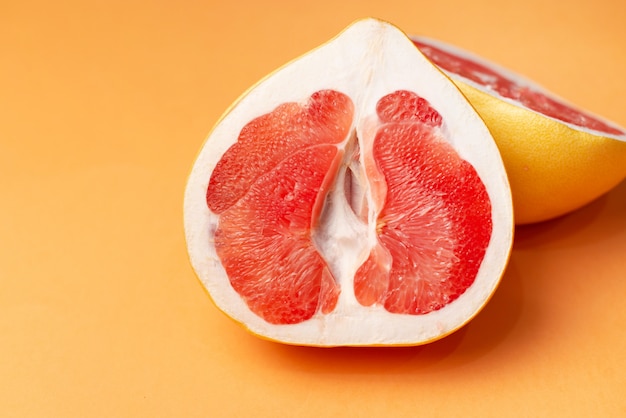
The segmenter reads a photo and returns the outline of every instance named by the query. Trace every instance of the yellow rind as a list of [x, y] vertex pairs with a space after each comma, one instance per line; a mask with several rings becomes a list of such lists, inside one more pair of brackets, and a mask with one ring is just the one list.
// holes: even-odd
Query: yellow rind
[[455, 83], [478, 112], [491, 132], [501, 153], [511, 187], [516, 224], [534, 223], [555, 218], [580, 208], [612, 189], [626, 177], [626, 142], [574, 129], [563, 123], [530, 110], [507, 102], [456, 79]]

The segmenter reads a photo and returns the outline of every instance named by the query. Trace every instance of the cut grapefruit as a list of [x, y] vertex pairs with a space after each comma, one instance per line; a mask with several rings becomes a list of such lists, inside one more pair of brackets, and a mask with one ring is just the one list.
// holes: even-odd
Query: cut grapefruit
[[416, 345], [435, 340], [455, 331], [475, 316], [494, 292], [507, 263], [513, 236], [513, 210], [508, 180], [497, 148], [486, 126], [454, 84], [416, 49], [409, 38], [394, 26], [373, 18], [356, 22], [332, 40], [271, 74], [245, 93], [218, 122], [202, 148], [189, 177], [184, 202], [185, 230], [191, 264], [214, 302], [222, 311], [256, 335], [283, 343], [315, 346]]
[[487, 124], [500, 150], [510, 181], [514, 204], [516, 223], [523, 224], [547, 220], [570, 212], [588, 203], [608, 191], [626, 177], [626, 129], [602, 118], [581, 110], [521, 76], [457, 47], [429, 38], [413, 36], [413, 40], [419, 49], [450, 76], [466, 96]]

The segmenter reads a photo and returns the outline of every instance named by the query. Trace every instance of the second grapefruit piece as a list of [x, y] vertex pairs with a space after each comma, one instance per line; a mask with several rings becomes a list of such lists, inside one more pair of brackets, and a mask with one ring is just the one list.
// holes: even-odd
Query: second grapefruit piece
[[548, 220], [568, 213], [588, 203], [612, 188], [626, 177], [626, 128], [580, 109], [522, 76], [467, 51], [431, 38], [413, 36], [413, 40], [417, 47], [452, 78], [479, 113], [491, 131], [501, 152], [511, 185], [517, 224], [525, 224]]

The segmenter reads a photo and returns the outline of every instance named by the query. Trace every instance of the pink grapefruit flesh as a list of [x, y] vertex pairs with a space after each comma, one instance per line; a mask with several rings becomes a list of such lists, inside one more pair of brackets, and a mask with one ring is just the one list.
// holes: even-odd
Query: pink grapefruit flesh
[[357, 272], [354, 285], [357, 299], [365, 306], [378, 302], [392, 313], [423, 314], [439, 309], [456, 299], [473, 283], [491, 235], [491, 204], [485, 188], [473, 167], [461, 158], [442, 137], [439, 131], [443, 119], [424, 99], [411, 92], [401, 91], [383, 97], [378, 103], [377, 110], [381, 124], [374, 143], [374, 160], [387, 185], [384, 205], [378, 217], [378, 243], [366, 261]]
[[553, 97], [549, 97], [541, 92], [531, 87], [522, 85], [503, 74], [493, 67], [488, 67], [480, 63], [444, 50], [421, 40], [413, 39], [414, 44], [430, 59], [441, 68], [451, 73], [456, 74], [491, 90], [505, 98], [514, 100], [528, 108], [544, 115], [570, 124], [608, 134], [619, 135], [625, 135], [624, 131], [608, 124], [592, 115], [577, 109]]
[[352, 121], [353, 105], [348, 97], [335, 91], [326, 90], [314, 93], [305, 107], [295, 103], [285, 103], [272, 112], [254, 119], [243, 128], [236, 143], [221, 158], [212, 174], [207, 192], [207, 202], [210, 209], [219, 214], [243, 196], [258, 176], [265, 173], [287, 156], [301, 148], [319, 144], [335, 144], [344, 140]]
[[[232, 286], [252, 311], [272, 324], [293, 324], [305, 321], [317, 313], [327, 314], [334, 310], [341, 291], [326, 260], [312, 239], [326, 200], [345, 159], [341, 143], [347, 142], [354, 115], [354, 106], [348, 96], [333, 90], [315, 92], [306, 105], [286, 103], [248, 123], [242, 130], [236, 143], [224, 154], [212, 173], [207, 190], [207, 206], [221, 217], [214, 235], [216, 251]], [[474, 169], [443, 139], [441, 115], [424, 99], [409, 91], [396, 91], [380, 99], [376, 108], [378, 123], [371, 156], [364, 159], [370, 182], [383, 179], [385, 186], [376, 196], [380, 210], [376, 222], [377, 242], [354, 275], [354, 295], [362, 306], [379, 304], [392, 313], [418, 315], [440, 309], [458, 298], [474, 281], [491, 237], [491, 203], [484, 185]], [[359, 149], [347, 160], [351, 165], [360, 160]], [[357, 210], [359, 222], [366, 222], [362, 210]], [[346, 175], [346, 184], [356, 180]], [[350, 193], [344, 193], [342, 198], [349, 199]]]
[[328, 183], [335, 173], [341, 154], [335, 144], [343, 141], [350, 127], [352, 116], [352, 102], [343, 94], [333, 91], [319, 91], [312, 96], [305, 107], [292, 102], [281, 105], [272, 112], [255, 119], [244, 127], [237, 142], [226, 152], [212, 173], [207, 192], [207, 205], [220, 216], [219, 226], [215, 233], [215, 247], [233, 287], [244, 299], [251, 310], [271, 323], [289, 324], [301, 322], [310, 318], [320, 307], [324, 311], [332, 310], [337, 300], [338, 288], [311, 239], [311, 222], [318, 216]]

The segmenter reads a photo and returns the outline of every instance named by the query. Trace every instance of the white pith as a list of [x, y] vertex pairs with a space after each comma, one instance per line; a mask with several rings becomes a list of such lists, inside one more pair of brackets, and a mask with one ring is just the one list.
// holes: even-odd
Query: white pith
[[[217, 124], [198, 155], [187, 184], [184, 204], [185, 230], [191, 263], [198, 276], [219, 308], [255, 333], [267, 338], [293, 344], [326, 346], [349, 345], [412, 345], [434, 340], [455, 330], [472, 318], [486, 302], [496, 287], [507, 263], [512, 241], [513, 219], [510, 190], [499, 153], [486, 127], [454, 85], [419, 52], [405, 35], [392, 25], [373, 19], [358, 21], [328, 43], [281, 68], [248, 91]], [[225, 151], [235, 142], [242, 127], [255, 117], [269, 112], [283, 102], [305, 102], [313, 92], [325, 89], [333, 89], [348, 95], [356, 106], [353, 129], [346, 142], [356, 137], [361, 142], [362, 156], [375, 127], [372, 121], [376, 103], [382, 96], [401, 89], [414, 91], [427, 100], [443, 116], [445, 136], [461, 156], [474, 166], [487, 189], [493, 209], [493, 236], [474, 284], [454, 302], [439, 310], [425, 315], [401, 315], [389, 313], [381, 307], [363, 307], [355, 300], [351, 279], [376, 237], [374, 225], [376, 214], [370, 210], [369, 225], [358, 221], [347, 203], [336, 204], [328, 222], [317, 231], [314, 241], [333, 269], [341, 286], [341, 293], [336, 309], [329, 314], [318, 313], [311, 319], [295, 325], [275, 325], [268, 323], [248, 309], [241, 297], [233, 290], [217, 256], [211, 240], [219, 218], [208, 209], [205, 198], [211, 172]], [[340, 186], [332, 193], [343, 193]], [[326, 234], [329, 239], [321, 239], [319, 234]], [[371, 200], [365, 187], [361, 190]], [[346, 201], [337, 197], [336, 202]]]
[[[325, 260], [342, 290], [340, 294], [337, 308], [358, 305], [354, 293], [353, 283], [351, 279], [354, 275], [358, 266], [364, 262], [376, 239], [375, 222], [371, 221], [375, 215], [369, 211], [368, 216], [370, 222], [365, 223], [358, 219], [345, 196], [344, 179], [349, 169], [347, 162], [339, 167], [334, 187], [329, 193], [326, 200], [327, 202], [321, 215], [318, 228], [313, 231], [312, 239], [317, 249]], [[363, 181], [359, 191], [363, 193], [364, 198], [371, 201], [365, 181]], [[358, 137], [351, 135], [342, 146], [351, 146]], [[344, 155], [344, 161], [349, 159], [350, 151], [348, 148]]]
[[[547, 97], [551, 98], [585, 114], [605, 123], [607, 125], [622, 131], [626, 132], [626, 128], [622, 127], [615, 123], [589, 111], [581, 109], [567, 100], [555, 94], [539, 84], [519, 74], [479, 56], [455, 46], [432, 38], [421, 36], [411, 36], [411, 39], [433, 46], [451, 54], [477, 63], [491, 69], [512, 81], [520, 87], [526, 87]], [[548, 118], [559, 122], [573, 129], [608, 138], [611, 138], [622, 141], [626, 141], [626, 134], [618, 135], [591, 129], [557, 119], [536, 111], [513, 99], [501, 96], [496, 92], [489, 88], [455, 73], [442, 69], [451, 79], [458, 80], [490, 95], [496, 96], [501, 100], [523, 108], [530, 112], [536, 113]]]

